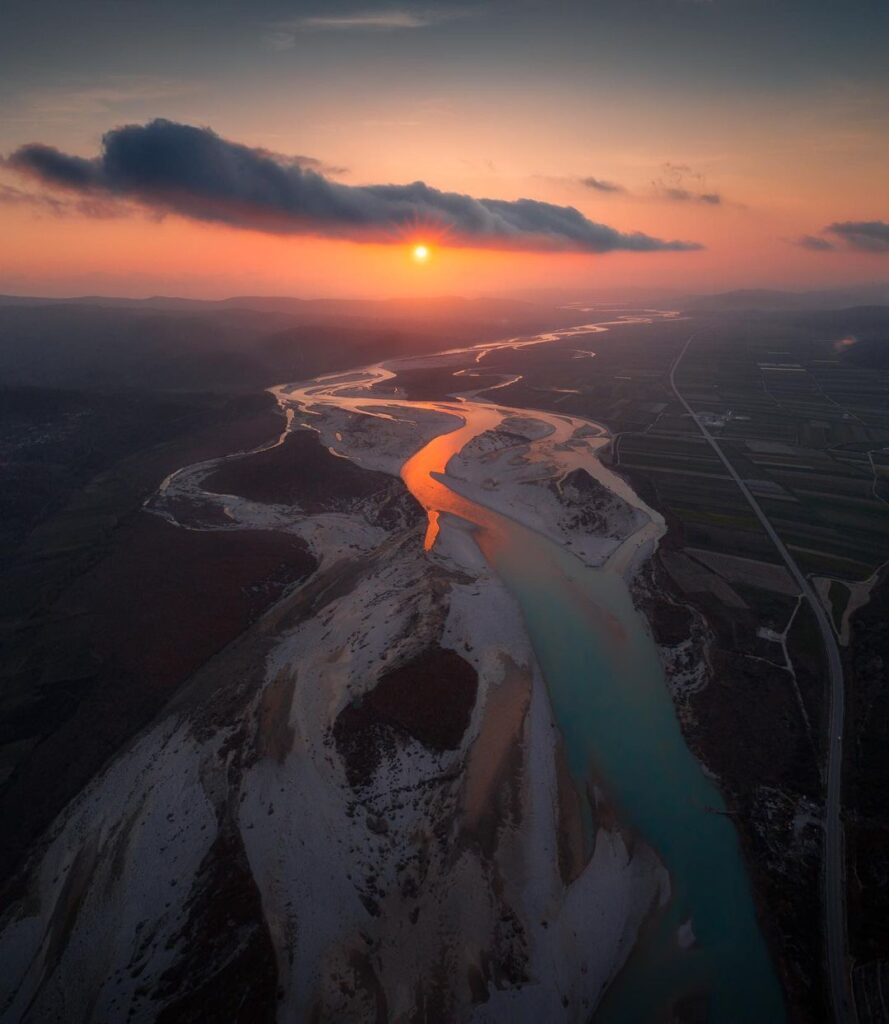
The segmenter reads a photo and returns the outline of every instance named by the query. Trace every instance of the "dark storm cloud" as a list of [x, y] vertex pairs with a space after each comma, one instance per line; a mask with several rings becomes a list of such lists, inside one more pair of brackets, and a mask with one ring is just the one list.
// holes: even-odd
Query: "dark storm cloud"
[[599, 191], [613, 193], [626, 191], [625, 187], [619, 184], [590, 176], [581, 179], [581, 183], [588, 188]]
[[828, 226], [825, 230], [846, 242], [852, 248], [860, 251], [873, 252], [889, 252], [889, 223], [881, 221], [869, 221], [853, 222], [836, 222]]
[[6, 165], [49, 186], [64, 188], [92, 197], [134, 201], [157, 212], [174, 212], [194, 219], [282, 234], [309, 233], [360, 240], [378, 240], [395, 236], [403, 229], [418, 228], [448, 233], [448, 243], [520, 249], [604, 252], [615, 250], [644, 251], [700, 249], [698, 243], [665, 241], [637, 232], [627, 234], [587, 219], [577, 209], [526, 199], [503, 201], [440, 191], [419, 181], [404, 185], [349, 186], [330, 180], [304, 162], [225, 140], [210, 130], [158, 119], [143, 125], [128, 125], [105, 133], [102, 154], [92, 159], [70, 156], [43, 144], [23, 145], [7, 159]]
[[818, 236], [810, 235], [803, 235], [797, 239], [794, 243], [799, 247], [813, 251], [834, 251], [837, 247], [827, 239]]

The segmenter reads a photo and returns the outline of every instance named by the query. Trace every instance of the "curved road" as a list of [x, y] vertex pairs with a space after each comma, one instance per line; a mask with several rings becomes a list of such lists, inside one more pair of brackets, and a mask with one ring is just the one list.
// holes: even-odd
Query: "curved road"
[[675, 381], [676, 371], [696, 335], [691, 334], [670, 369], [670, 385], [677, 398], [738, 486], [772, 541], [814, 612], [822, 635], [827, 658], [830, 682], [827, 788], [825, 806], [823, 887], [824, 913], [829, 981], [834, 1020], [839, 1024], [845, 1024], [853, 1019], [853, 1011], [849, 998], [846, 969], [846, 927], [843, 836], [841, 812], [842, 741], [844, 722], [844, 683], [841, 659], [834, 632], [825, 610], [809, 581], [799, 568], [752, 493], [724, 454], [717, 442], [679, 391]]

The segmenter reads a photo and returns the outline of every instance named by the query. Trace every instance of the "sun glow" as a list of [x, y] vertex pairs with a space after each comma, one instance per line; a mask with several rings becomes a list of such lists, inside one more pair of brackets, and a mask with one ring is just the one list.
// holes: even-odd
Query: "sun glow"
[[414, 260], [421, 263], [426, 261], [429, 256], [429, 250], [427, 246], [422, 244], [414, 245], [413, 252], [413, 256]]

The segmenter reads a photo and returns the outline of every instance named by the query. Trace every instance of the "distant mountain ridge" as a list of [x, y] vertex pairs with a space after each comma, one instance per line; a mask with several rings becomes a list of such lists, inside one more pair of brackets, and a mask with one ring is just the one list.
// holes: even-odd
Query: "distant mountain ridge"
[[767, 289], [742, 289], [708, 295], [694, 295], [684, 298], [681, 303], [684, 309], [692, 311], [783, 311], [830, 309], [858, 306], [878, 306], [889, 305], [889, 283], [876, 283], [871, 285], [799, 292]]
[[445, 314], [451, 318], [458, 313], [470, 314], [474, 317], [525, 313], [534, 308], [549, 308], [551, 303], [517, 298], [447, 296], [374, 299], [302, 298], [287, 296], [234, 296], [221, 299], [201, 299], [162, 295], [140, 298], [93, 295], [62, 297], [0, 295], [0, 307], [81, 306], [143, 310], [158, 312], [216, 312], [234, 309], [247, 309], [258, 312], [282, 313], [310, 318], [351, 316], [396, 318]]
[[0, 307], [82, 306], [160, 312], [221, 312], [235, 310], [282, 314], [304, 321], [353, 318], [391, 320], [442, 316], [448, 319], [492, 319], [585, 305], [640, 307], [651, 306], [679, 308], [690, 311], [794, 311], [889, 305], [889, 282], [877, 282], [868, 285], [798, 291], [779, 289], [739, 289], [715, 293], [683, 293], [674, 289], [636, 287], [620, 289], [521, 289], [490, 296], [470, 297], [463, 296], [397, 297], [378, 299], [306, 298], [290, 296], [233, 296], [221, 299], [204, 299], [159, 295], [142, 298], [89, 295], [70, 297], [21, 296], [0, 294]]

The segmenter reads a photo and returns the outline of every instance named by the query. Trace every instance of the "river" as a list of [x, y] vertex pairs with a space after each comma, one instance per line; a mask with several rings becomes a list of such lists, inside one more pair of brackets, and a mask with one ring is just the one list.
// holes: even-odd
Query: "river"
[[[590, 568], [563, 546], [497, 510], [455, 492], [444, 475], [448, 460], [479, 434], [497, 425], [507, 413], [531, 416], [562, 432], [583, 422], [538, 411], [505, 409], [469, 395], [459, 402], [415, 402], [387, 397], [377, 403], [366, 388], [391, 378], [392, 371], [380, 365], [357, 374], [318, 380], [307, 387], [279, 389], [279, 398], [308, 405], [319, 403], [371, 414], [376, 403], [387, 412], [424, 408], [459, 415], [464, 425], [436, 436], [406, 461], [401, 469], [403, 481], [429, 514], [426, 548], [435, 544], [441, 515], [454, 515], [471, 524], [482, 553], [519, 604], [564, 742], [571, 775], [581, 795], [596, 785], [623, 827], [652, 846], [669, 872], [672, 896], [666, 906], [652, 912], [628, 961], [608, 990], [593, 1019], [604, 1024], [632, 1024], [669, 1019], [670, 1008], [678, 1003], [707, 1005], [707, 1021], [772, 1023], [785, 1019], [782, 993], [756, 918], [752, 893], [735, 830], [720, 793], [685, 744], [655, 646], [631, 598], [623, 574], [628, 558], [612, 558], [603, 568]], [[590, 473], [646, 509], [625, 484], [598, 463], [592, 444], [586, 457]], [[557, 332], [521, 344], [542, 343], [569, 336], [570, 332]]]

